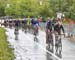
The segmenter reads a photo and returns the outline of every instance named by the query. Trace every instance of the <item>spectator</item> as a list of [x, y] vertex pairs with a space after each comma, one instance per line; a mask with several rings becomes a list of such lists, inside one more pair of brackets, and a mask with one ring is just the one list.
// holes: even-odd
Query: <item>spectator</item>
[[74, 21], [71, 19], [69, 19], [69, 36], [73, 36], [74, 28]]

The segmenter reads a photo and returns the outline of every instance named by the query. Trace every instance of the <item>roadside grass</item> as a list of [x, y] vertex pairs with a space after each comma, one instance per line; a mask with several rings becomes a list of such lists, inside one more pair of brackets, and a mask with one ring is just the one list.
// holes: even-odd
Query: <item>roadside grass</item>
[[0, 28], [0, 60], [14, 60], [14, 50], [11, 48], [10, 48], [8, 44], [10, 43], [7, 41], [7, 37], [5, 33], [5, 31], [1, 26]]

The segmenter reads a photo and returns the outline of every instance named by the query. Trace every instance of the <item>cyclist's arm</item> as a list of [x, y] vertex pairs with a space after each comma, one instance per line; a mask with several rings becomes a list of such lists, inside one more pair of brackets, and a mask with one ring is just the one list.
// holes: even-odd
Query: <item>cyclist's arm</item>
[[64, 28], [61, 24], [61, 28], [63, 32], [64, 33], [65, 33]]

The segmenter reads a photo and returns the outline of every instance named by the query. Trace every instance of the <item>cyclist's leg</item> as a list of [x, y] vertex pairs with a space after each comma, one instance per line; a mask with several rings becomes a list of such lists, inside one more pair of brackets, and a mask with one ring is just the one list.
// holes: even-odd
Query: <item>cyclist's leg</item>
[[48, 44], [49, 50], [53, 51], [52, 50], [52, 36], [51, 32], [48, 32]]
[[49, 35], [47, 29], [46, 32], [46, 46], [48, 50], [49, 48], [49, 43], [50, 45], [49, 40]]
[[16, 34], [18, 34], [18, 31], [19, 27], [17, 25], [15, 29]]
[[36, 26], [36, 35], [38, 35], [38, 26]]
[[61, 54], [62, 50], [62, 46], [61, 35], [59, 37], [59, 54]]
[[18, 36], [19, 35], [15, 34], [15, 40], [18, 40]]
[[48, 31], [46, 29], [46, 44], [48, 44]]
[[35, 25], [33, 31], [34, 29], [34, 36], [35, 34]]
[[58, 46], [56, 51], [56, 55], [61, 58], [63, 56], [61, 55], [62, 49], [62, 44], [61, 39], [61, 35], [58, 35]]
[[50, 49], [50, 38], [48, 34], [47, 41], [47, 47], [49, 51]]
[[55, 34], [55, 44], [56, 54], [58, 51], [58, 34]]
[[53, 53], [53, 33], [51, 33], [51, 41], [52, 51]]
[[48, 44], [48, 35], [46, 33], [46, 44]]
[[34, 24], [34, 34], [36, 37], [37, 33], [37, 28]]

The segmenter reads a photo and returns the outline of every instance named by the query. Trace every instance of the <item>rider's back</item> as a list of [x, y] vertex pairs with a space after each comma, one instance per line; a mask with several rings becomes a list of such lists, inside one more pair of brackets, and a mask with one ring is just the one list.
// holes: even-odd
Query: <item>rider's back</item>
[[32, 25], [34, 25], [38, 24], [39, 27], [39, 24], [38, 20], [33, 20], [31, 21]]

